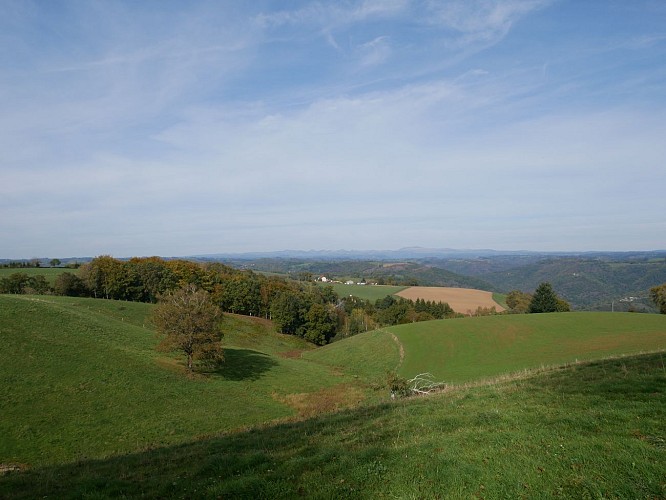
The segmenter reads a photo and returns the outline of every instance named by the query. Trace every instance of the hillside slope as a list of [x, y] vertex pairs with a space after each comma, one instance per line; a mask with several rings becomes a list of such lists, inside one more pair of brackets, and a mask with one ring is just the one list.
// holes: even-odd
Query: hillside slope
[[178, 446], [168, 446], [103, 460], [85, 460], [0, 476], [0, 497], [11, 499], [111, 497], [152, 498], [368, 498], [665, 498], [666, 387], [664, 383], [663, 356], [657, 354], [584, 364], [498, 384], [454, 390], [436, 396], [367, 407], [317, 417], [306, 421], [251, 429], [245, 432], [209, 437]]
[[437, 379], [450, 383], [463, 383], [533, 368], [601, 358], [613, 355], [636, 353], [666, 349], [666, 316], [623, 313], [597, 313], [589, 312], [522, 315], [506, 315], [429, 321], [396, 326], [358, 335], [305, 354], [307, 359], [330, 364], [350, 373], [376, 380], [386, 375], [386, 371], [395, 370], [404, 377], [412, 377], [420, 373], [429, 372]]
[[[145, 321], [152, 305], [127, 302], [57, 297], [0, 296], [0, 339], [5, 353], [11, 353], [0, 366], [0, 438], [1, 462], [19, 462], [33, 465], [69, 461], [82, 457], [100, 457], [131, 452], [151, 446], [161, 446], [184, 442], [199, 436], [295, 415], [308, 404], [307, 396], [333, 390], [336, 385], [349, 383], [349, 378], [327, 367], [279, 353], [299, 352], [308, 346], [294, 337], [276, 334], [259, 320], [229, 316], [224, 317], [226, 363], [218, 370], [192, 379], [185, 376], [182, 357], [156, 352], [154, 348], [158, 340]], [[333, 407], [350, 402], [342, 395], [328, 404]], [[361, 392], [351, 392], [354, 398], [362, 398]]]
[[[547, 259], [534, 263], [497, 272], [482, 274], [480, 278], [505, 291], [516, 289], [532, 293], [540, 283], [545, 281], [550, 282], [559, 294], [577, 308], [603, 307], [609, 311], [612, 302], [630, 296], [645, 298], [640, 303], [641, 307], [651, 307], [650, 301], [645, 299], [650, 288], [666, 282], [666, 262], [663, 258], [650, 261], [608, 261], [593, 259], [571, 257], [569, 258]], [[618, 308], [623, 304], [617, 303]]]

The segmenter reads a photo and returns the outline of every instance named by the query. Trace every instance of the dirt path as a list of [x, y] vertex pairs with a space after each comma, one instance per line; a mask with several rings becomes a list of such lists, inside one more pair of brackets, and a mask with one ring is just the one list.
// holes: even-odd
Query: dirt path
[[402, 364], [404, 359], [404, 347], [395, 334], [392, 333], [385, 330], [381, 330], [383, 331], [391, 336], [392, 340], [396, 343], [399, 349], [399, 362], [395, 369], [396, 372]]

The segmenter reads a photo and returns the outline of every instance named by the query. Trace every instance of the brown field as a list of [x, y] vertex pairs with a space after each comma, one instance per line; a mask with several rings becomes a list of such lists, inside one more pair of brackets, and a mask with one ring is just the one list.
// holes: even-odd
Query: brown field
[[442, 302], [447, 302], [454, 311], [465, 314], [472, 314], [478, 307], [489, 308], [495, 307], [499, 313], [505, 309], [494, 301], [490, 292], [473, 289], [442, 287], [410, 287], [395, 294], [401, 297], [412, 300], [423, 299], [427, 301]]

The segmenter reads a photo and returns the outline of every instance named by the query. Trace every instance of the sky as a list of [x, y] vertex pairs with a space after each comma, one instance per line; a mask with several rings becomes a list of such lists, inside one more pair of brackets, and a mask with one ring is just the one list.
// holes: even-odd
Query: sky
[[169, 256], [286, 250], [383, 250], [409, 247], [552, 251], [666, 249], [666, 2], [660, 0], [349, 0], [334, 1], [0, 0], [0, 258], [95, 256]]

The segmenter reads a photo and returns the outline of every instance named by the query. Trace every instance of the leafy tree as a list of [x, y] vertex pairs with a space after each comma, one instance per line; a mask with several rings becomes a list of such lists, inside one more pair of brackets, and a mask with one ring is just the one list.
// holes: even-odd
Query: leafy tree
[[4, 278], [0, 279], [0, 293], [17, 294], [22, 294], [25, 288], [29, 285], [30, 277], [26, 273], [18, 272], [10, 275]]
[[565, 301], [559, 298], [554, 291], [550, 283], [546, 282], [542, 282], [537, 288], [529, 305], [528, 312], [533, 313], [564, 312], [569, 310], [569, 304]]
[[523, 292], [519, 290], [513, 290], [508, 293], [506, 299], [506, 303], [511, 313], [524, 313], [528, 312], [530, 304], [532, 300], [532, 295]]
[[666, 314], [666, 283], [663, 284], [650, 289], [650, 297], [651, 299], [659, 309], [661, 314]]
[[271, 316], [278, 331], [285, 334], [300, 335], [305, 322], [304, 315], [306, 308], [304, 301], [300, 295], [292, 291], [286, 291], [278, 296], [271, 304]]
[[326, 305], [315, 303], [309, 309], [305, 316], [306, 323], [305, 328], [304, 338], [309, 341], [319, 345], [326, 344], [335, 333], [337, 322], [331, 311]]
[[24, 289], [23, 288], [23, 293], [30, 294], [47, 294], [51, 291], [51, 287], [43, 274], [29, 277], [28, 281]]
[[88, 295], [88, 291], [83, 281], [77, 276], [68, 272], [64, 272], [57, 277], [54, 283], [54, 293], [57, 295], [79, 297]]
[[55, 258], [50, 260], [50, 266], [52, 267], [56, 267], [60, 266], [61, 262], [59, 259]]
[[223, 360], [223, 351], [221, 345], [222, 334], [219, 329], [219, 323], [222, 317], [222, 313], [219, 307], [215, 305], [208, 293], [191, 284], [180, 288], [174, 292], [161, 297], [153, 312], [152, 321], [158, 332], [163, 338], [158, 348], [167, 351], [179, 350], [187, 356], [187, 368], [192, 371], [194, 361], [211, 362], [219, 362]]

